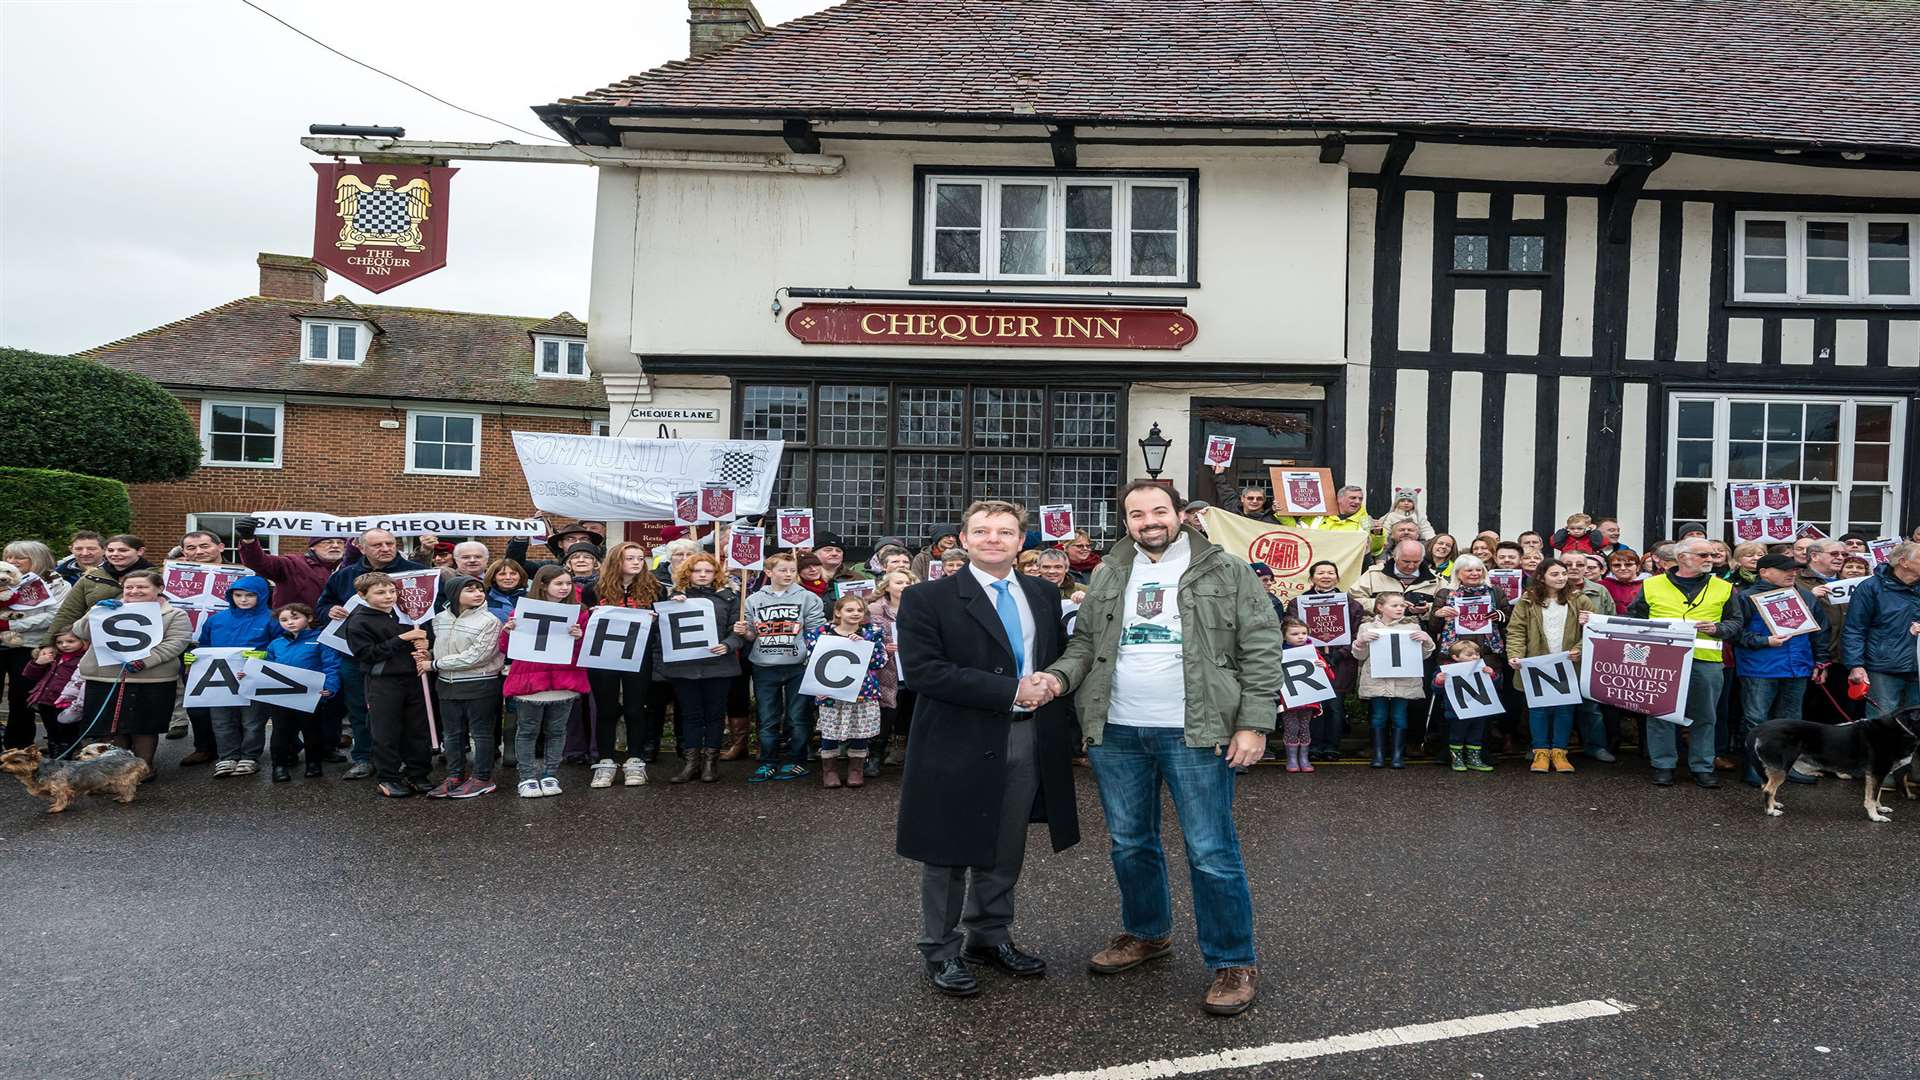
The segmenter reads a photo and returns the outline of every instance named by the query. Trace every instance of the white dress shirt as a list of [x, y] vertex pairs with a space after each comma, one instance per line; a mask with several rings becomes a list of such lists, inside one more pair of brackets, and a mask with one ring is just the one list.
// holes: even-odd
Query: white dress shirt
[[[1015, 572], [1010, 567], [1006, 578], [997, 578], [970, 563], [968, 568], [984, 592], [997, 620], [998, 584], [1003, 581], [1009, 584], [1008, 592], [1014, 600], [1018, 611], [1022, 634], [1022, 652], [1018, 659], [1017, 678], [1034, 672], [1034, 646], [1036, 626], [1030, 605]], [[1017, 712], [1029, 712], [1033, 710], [1014, 705], [1010, 707]]]

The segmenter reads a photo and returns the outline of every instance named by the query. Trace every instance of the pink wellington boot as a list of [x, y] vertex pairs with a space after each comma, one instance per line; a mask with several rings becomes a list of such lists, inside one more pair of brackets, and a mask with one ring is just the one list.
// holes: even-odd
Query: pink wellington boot
[[1301, 756], [1299, 747], [1288, 744], [1285, 748], [1286, 756], [1286, 772], [1295, 773], [1302, 771], [1300, 760]]
[[1310, 760], [1309, 746], [1301, 746], [1294, 748], [1297, 752], [1301, 772], [1306, 773], [1310, 773], [1316, 771]]

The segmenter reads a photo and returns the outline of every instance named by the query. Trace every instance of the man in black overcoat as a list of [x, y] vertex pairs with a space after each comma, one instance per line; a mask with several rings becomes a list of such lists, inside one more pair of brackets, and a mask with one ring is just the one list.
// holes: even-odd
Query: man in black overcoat
[[1020, 977], [1044, 974], [1045, 961], [1021, 950], [1011, 940], [1015, 886], [1022, 868], [1029, 822], [1047, 822], [1055, 852], [1079, 841], [1070, 752], [1079, 732], [1067, 700], [1051, 701], [1050, 686], [1037, 683], [1033, 675], [1056, 660], [1065, 645], [1060, 592], [1048, 582], [1013, 571], [1026, 529], [1026, 511], [1012, 503], [974, 502], [963, 517], [963, 543], [971, 561], [966, 569], [906, 589], [896, 621], [899, 652], [916, 698], [900, 800], [896, 850], [904, 857], [922, 863], [922, 932], [918, 941], [932, 985], [944, 993], [967, 997], [979, 991], [968, 960]]

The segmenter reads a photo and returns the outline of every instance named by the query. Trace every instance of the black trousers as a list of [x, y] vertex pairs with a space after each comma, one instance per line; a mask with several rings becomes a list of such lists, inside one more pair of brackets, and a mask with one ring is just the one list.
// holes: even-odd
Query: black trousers
[[58, 720], [60, 709], [52, 705], [37, 705], [32, 708], [46, 728], [49, 750], [56, 753], [70, 746], [82, 732], [85, 726], [85, 719], [72, 723], [63, 723]]
[[665, 720], [666, 708], [672, 693], [667, 684], [653, 682], [651, 662], [638, 671], [587, 670], [593, 698], [596, 758], [613, 759], [618, 725], [623, 718], [627, 724], [629, 756], [651, 759], [657, 753]]
[[34, 683], [22, 677], [22, 670], [31, 662], [33, 650], [26, 647], [0, 648], [0, 676], [6, 680], [6, 700], [8, 715], [4, 736], [4, 749], [14, 749], [33, 745], [36, 733], [35, 727], [36, 713], [27, 700], [34, 687]]
[[272, 765], [289, 768], [298, 762], [304, 745], [307, 763], [320, 765], [337, 741], [330, 743], [327, 738], [331, 723], [325, 711], [327, 700], [323, 699], [320, 707], [310, 714], [274, 705], [257, 704], [253, 706], [271, 726], [270, 750]]
[[717, 749], [721, 746], [733, 676], [703, 679], [671, 679], [680, 724], [682, 749]]
[[430, 771], [433, 750], [428, 732], [425, 699], [419, 680], [411, 674], [406, 676], [368, 676], [366, 680], [368, 719], [371, 747], [370, 759], [379, 781], [399, 783], [409, 778], [424, 778]]

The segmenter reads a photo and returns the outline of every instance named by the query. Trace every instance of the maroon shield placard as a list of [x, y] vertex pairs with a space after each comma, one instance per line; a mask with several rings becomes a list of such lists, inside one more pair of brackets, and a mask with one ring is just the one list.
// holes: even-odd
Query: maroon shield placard
[[811, 509], [778, 510], [777, 516], [779, 537], [782, 544], [788, 547], [812, 547], [814, 537], [814, 515]]
[[20, 585], [14, 590], [10, 603], [13, 608], [20, 611], [30, 610], [47, 603], [51, 598], [48, 587], [44, 581], [34, 574], [27, 574], [22, 580]]
[[1765, 504], [1770, 510], [1779, 511], [1788, 508], [1791, 502], [1791, 489], [1789, 485], [1783, 484], [1767, 484], [1762, 489], [1762, 497]]
[[1235, 437], [1221, 436], [1211, 436], [1206, 447], [1205, 459], [1208, 465], [1223, 466], [1231, 463], [1237, 441]]
[[1074, 530], [1072, 505], [1056, 505], [1041, 507], [1042, 540], [1050, 542], [1063, 540], [1071, 536]]
[[698, 491], [674, 492], [674, 524], [689, 526], [697, 524], [700, 518], [699, 509], [700, 495]]
[[1758, 539], [1762, 534], [1764, 527], [1762, 520], [1757, 517], [1739, 517], [1734, 520], [1734, 527], [1736, 538], [1742, 542], [1750, 542]]
[[318, 175], [313, 259], [347, 280], [379, 293], [447, 265], [449, 185], [456, 168], [377, 164], [313, 164]]
[[1524, 574], [1521, 570], [1504, 568], [1488, 570], [1489, 584], [1498, 589], [1509, 603], [1516, 601], [1522, 591]]
[[1760, 494], [1758, 489], [1750, 485], [1736, 485], [1730, 489], [1730, 496], [1733, 507], [1738, 511], [1745, 512], [1751, 512], [1758, 509], [1760, 502]]
[[1683, 700], [1687, 657], [1692, 645], [1649, 641], [1632, 641], [1591, 633], [1584, 642], [1592, 666], [1590, 686], [1586, 687], [1587, 697], [1597, 703], [1656, 717], [1677, 715]]
[[404, 620], [415, 625], [430, 617], [438, 593], [440, 578], [438, 571], [427, 572], [413, 572], [396, 576], [395, 581], [398, 591], [397, 609]]
[[1299, 609], [1310, 638], [1315, 644], [1326, 647], [1351, 643], [1350, 610], [1348, 597], [1343, 594], [1326, 594], [1322, 596], [1301, 596], [1299, 603]]
[[1136, 594], [1136, 614], [1142, 619], [1150, 620], [1159, 616], [1164, 608], [1165, 587], [1158, 583], [1151, 583], [1142, 587]]
[[211, 569], [197, 569], [176, 564], [167, 564], [164, 573], [164, 587], [167, 594], [176, 599], [185, 600], [195, 598], [206, 594]]
[[1456, 595], [1449, 601], [1456, 611], [1454, 622], [1456, 635], [1467, 636], [1484, 636], [1491, 632], [1493, 613], [1495, 609], [1494, 599], [1491, 595], [1462, 597]]
[[1825, 539], [1828, 535], [1814, 524], [1809, 523], [1800, 525], [1793, 539]]
[[1791, 541], [1794, 537], [1794, 518], [1789, 514], [1770, 514], [1765, 519], [1765, 528], [1766, 536], [1771, 540], [1783, 542]]
[[1316, 507], [1324, 505], [1324, 498], [1318, 479], [1314, 477], [1291, 477], [1288, 482], [1288, 490], [1292, 505], [1303, 507]]
[[763, 562], [763, 552], [764, 534], [759, 528], [735, 527], [729, 534], [729, 558], [732, 566], [741, 569], [759, 569]]
[[927, 569], [927, 581], [936, 580], [945, 576], [944, 562], [938, 559], [934, 559], [929, 562]]
[[730, 521], [735, 515], [735, 492], [732, 487], [720, 484], [703, 484], [699, 491], [699, 513], [704, 520], [717, 521]]
[[1793, 630], [1803, 625], [1809, 620], [1809, 614], [1797, 598], [1789, 596], [1771, 599], [1765, 602], [1764, 607], [1771, 622], [1777, 627], [1784, 630]]
[[[215, 599], [225, 600], [231, 585], [251, 573], [244, 568], [219, 568], [212, 571], [210, 593]], [[262, 603], [268, 599], [263, 597]]]

